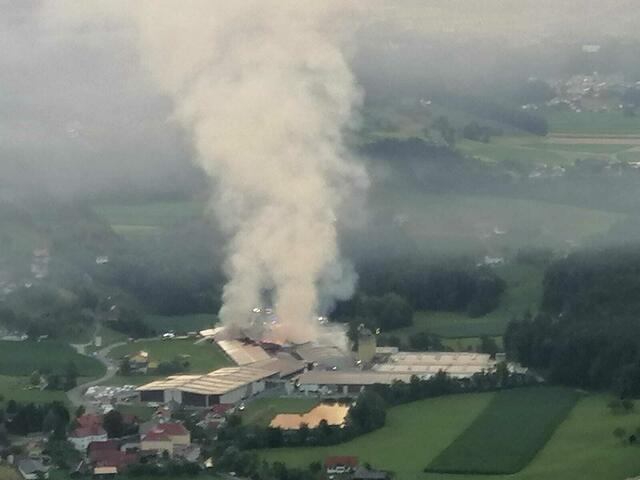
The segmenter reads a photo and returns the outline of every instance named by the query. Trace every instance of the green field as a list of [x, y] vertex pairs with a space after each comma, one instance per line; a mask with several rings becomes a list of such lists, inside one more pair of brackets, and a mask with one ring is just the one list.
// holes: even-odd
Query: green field
[[[369, 462], [375, 467], [394, 471], [398, 480], [516, 480], [620, 480], [640, 474], [640, 458], [637, 447], [623, 445], [611, 434], [616, 427], [624, 427], [630, 432], [640, 425], [640, 412], [624, 415], [612, 415], [606, 406], [610, 399], [607, 395], [593, 394], [583, 396], [555, 431], [547, 443], [523, 470], [507, 477], [503, 475], [473, 475], [424, 473], [423, 469], [465, 431], [491, 402], [495, 394], [468, 394], [436, 398], [392, 408], [388, 411], [387, 425], [380, 430], [341, 445], [330, 447], [274, 449], [259, 452], [262, 457], [270, 461], [283, 461], [290, 466], [306, 467], [312, 461], [322, 461], [328, 455], [357, 455], [361, 462]], [[493, 434], [489, 431], [484, 437], [488, 442]]]
[[13, 468], [8, 466], [4, 466], [0, 465], [0, 478], [3, 480], [18, 480], [22, 479], [22, 477], [19, 473], [18, 471]]
[[376, 193], [371, 202], [371, 207], [392, 217], [402, 214], [407, 221], [400, 227], [425, 254], [444, 253], [460, 254], [465, 253], [500, 255], [527, 246], [545, 246], [565, 250], [570, 242], [579, 243], [593, 235], [607, 231], [615, 222], [625, 218], [621, 214], [532, 200], [484, 196], [470, 196], [455, 194], [429, 194], [405, 190], [387, 190]]
[[535, 388], [519, 389], [502, 391], [495, 395], [492, 401], [463, 434], [462, 434], [427, 466], [428, 471], [443, 473], [493, 474], [513, 474], [524, 468], [549, 439], [558, 425], [563, 421], [580, 396], [576, 391], [558, 387], [534, 387]]
[[593, 134], [616, 135], [640, 135], [640, 117], [636, 116], [632, 117], [626, 117], [620, 112], [582, 112], [578, 113], [570, 111], [552, 111], [546, 113], [545, 116], [549, 124], [549, 129], [551, 133], [574, 134]]
[[[469, 345], [469, 341], [474, 344], [479, 343], [478, 337], [484, 335], [498, 337], [502, 335], [509, 321], [515, 316], [520, 316], [527, 311], [537, 311], [542, 295], [543, 268], [517, 264], [496, 266], [495, 271], [507, 282], [507, 288], [497, 309], [482, 317], [472, 318], [463, 313], [455, 312], [420, 311], [415, 313], [413, 326], [397, 330], [389, 333], [405, 338], [414, 333], [424, 331], [438, 335], [446, 339], [468, 339], [464, 345], [463, 350]], [[455, 342], [444, 342], [448, 346], [458, 350]], [[476, 340], [468, 340], [473, 336]]]
[[243, 423], [248, 424], [254, 424], [264, 426], [268, 426], [273, 418], [280, 413], [296, 413], [300, 414], [308, 412], [320, 402], [316, 399], [310, 398], [262, 398], [251, 402], [246, 405], [246, 409], [241, 414]]
[[[192, 340], [173, 340], [163, 341], [158, 339], [138, 341], [119, 346], [110, 351], [109, 356], [114, 359], [120, 359], [127, 355], [134, 355], [141, 351], [145, 351], [149, 353], [150, 362], [170, 361], [181, 356], [187, 359], [190, 363], [188, 373], [206, 373], [219, 368], [232, 365], [232, 363], [218, 346], [210, 343], [194, 344]], [[111, 383], [143, 383], [151, 380], [151, 376], [136, 375], [128, 377], [116, 377]]]
[[392, 408], [388, 411], [386, 425], [381, 429], [340, 445], [328, 447], [270, 449], [258, 452], [267, 461], [282, 461], [291, 466], [307, 467], [313, 461], [323, 461], [327, 455], [357, 455], [361, 462], [369, 462], [374, 466], [394, 471], [398, 478], [415, 478], [433, 458], [463, 432], [489, 403], [494, 395], [490, 393], [483, 394], [471, 394], [442, 397], [420, 401]]
[[[64, 391], [39, 390], [31, 388], [28, 377], [10, 376], [0, 375], [0, 394], [4, 397], [5, 401], [14, 400], [17, 402], [26, 402], [43, 403], [55, 401], [67, 402], [67, 398]], [[82, 383], [83, 379], [78, 379], [79, 383]]]
[[24, 342], [0, 341], [0, 375], [23, 376], [30, 375], [33, 371], [45, 368], [55, 371], [62, 371], [69, 362], [73, 362], [76, 366], [80, 376], [89, 377], [97, 377], [104, 374], [105, 368], [100, 362], [92, 358], [78, 354], [73, 348], [68, 345], [58, 341]]
[[157, 332], [165, 332], [169, 330], [180, 332], [199, 331], [207, 328], [211, 328], [217, 321], [217, 316], [213, 314], [189, 314], [191, 315], [171, 316], [149, 315], [144, 318], [145, 323], [151, 327]]

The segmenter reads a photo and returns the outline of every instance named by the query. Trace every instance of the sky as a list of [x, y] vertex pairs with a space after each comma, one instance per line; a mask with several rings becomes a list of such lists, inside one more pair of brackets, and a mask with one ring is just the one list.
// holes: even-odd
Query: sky
[[[189, 160], [193, 153], [183, 131], [172, 118], [170, 101], [160, 93], [143, 67], [134, 45], [135, 32], [98, 14], [113, 3], [96, 0], [67, 1], [0, 0], [0, 34], [3, 46], [0, 51], [0, 178], [32, 183], [45, 182], [50, 189], [60, 194], [89, 193], [120, 183], [152, 187], [156, 185], [188, 182], [197, 172]], [[390, 48], [382, 33], [401, 32], [405, 36], [427, 39], [442, 36], [505, 40], [514, 44], [535, 42], [557, 36], [573, 41], [588, 41], [605, 36], [637, 36], [638, 12], [634, 0], [434, 0], [367, 0], [344, 1], [344, 46], [349, 58], [356, 58], [363, 50], [357, 42], [368, 43], [368, 56], [372, 50]], [[72, 19], [75, 6], [79, 12], [94, 11], [101, 20], [80, 26]], [[375, 57], [364, 57], [368, 67], [355, 72], [362, 75], [375, 75]]]

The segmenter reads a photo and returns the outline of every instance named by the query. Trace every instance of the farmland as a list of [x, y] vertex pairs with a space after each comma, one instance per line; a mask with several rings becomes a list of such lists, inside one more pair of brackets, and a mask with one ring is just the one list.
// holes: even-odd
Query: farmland
[[270, 422], [277, 414], [284, 413], [304, 413], [310, 410], [320, 402], [316, 399], [308, 398], [264, 398], [250, 402], [241, 414], [243, 423], [250, 424], [254, 424], [264, 426], [268, 426]]
[[562, 422], [575, 403], [578, 397], [577, 392], [563, 388], [538, 387], [503, 391], [495, 395], [492, 401], [464, 433], [431, 462], [427, 468], [430, 472], [453, 473], [502, 474], [515, 473], [522, 469], [544, 445], [551, 436], [558, 424]]
[[[127, 355], [134, 355], [141, 351], [148, 352], [150, 362], [158, 362], [171, 361], [177, 358], [189, 361], [189, 367], [186, 373], [207, 373], [213, 370], [231, 365], [233, 364], [220, 349], [215, 345], [208, 343], [194, 344], [192, 340], [171, 340], [167, 341], [157, 340], [142, 340], [115, 347], [108, 355], [116, 361]], [[123, 376], [117, 375], [107, 383], [112, 384], [139, 384], [151, 381], [158, 377], [150, 375], [139, 375]]]
[[0, 341], [0, 375], [25, 376], [30, 375], [34, 370], [48, 369], [55, 371], [62, 371], [70, 362], [74, 362], [80, 376], [91, 377], [98, 377], [104, 373], [104, 366], [96, 360], [79, 354], [69, 346], [61, 342], [53, 341], [31, 342], [22, 342]]
[[[32, 387], [29, 382], [29, 377], [25, 376], [14, 376], [0, 375], [0, 394], [6, 401], [11, 400], [18, 402], [36, 402], [34, 403], [57, 401], [66, 402], [67, 398], [64, 391], [40, 390]], [[81, 378], [79, 382], [83, 381]]]
[[[379, 430], [338, 446], [332, 447], [272, 449], [258, 452], [262, 457], [270, 461], [281, 460], [292, 466], [305, 466], [328, 455], [358, 455], [361, 461], [369, 461], [373, 466], [394, 471], [398, 480], [498, 480], [506, 478], [502, 475], [471, 475], [424, 473], [423, 469], [466, 431], [495, 399], [497, 394], [482, 394], [468, 394], [430, 399], [392, 408], [388, 413], [386, 426]], [[617, 480], [637, 475], [640, 470], [640, 458], [636, 447], [623, 445], [611, 434], [617, 426], [632, 431], [640, 422], [640, 413], [613, 416], [606, 407], [610, 397], [602, 394], [589, 394], [581, 397], [565, 419], [557, 428], [550, 439], [527, 466], [519, 472], [508, 477], [512, 480], [533, 480], [561, 478], [565, 480]], [[494, 434], [492, 430], [483, 436], [484, 441], [489, 441]], [[490, 455], [500, 455], [494, 450]], [[553, 392], [549, 398], [557, 398]]]
[[426, 464], [463, 432], [492, 400], [494, 394], [468, 394], [424, 400], [392, 408], [388, 413], [386, 425], [381, 429], [338, 446], [328, 447], [271, 449], [259, 452], [260, 456], [269, 461], [282, 461], [291, 466], [307, 466], [314, 461], [322, 461], [326, 455], [357, 455], [361, 461], [396, 472], [399, 478], [413, 478], [425, 468]]

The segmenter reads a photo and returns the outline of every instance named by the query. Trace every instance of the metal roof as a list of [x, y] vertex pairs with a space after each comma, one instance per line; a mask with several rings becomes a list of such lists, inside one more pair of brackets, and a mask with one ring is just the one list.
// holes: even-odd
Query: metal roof
[[261, 347], [257, 345], [249, 344], [236, 340], [220, 340], [216, 342], [234, 362], [239, 365], [246, 365], [271, 358], [267, 352]]
[[232, 367], [222, 368], [204, 375], [177, 375], [143, 385], [137, 388], [138, 391], [171, 390], [207, 395], [222, 395], [252, 383], [269, 377], [279, 373], [279, 369], [266, 367], [262, 368], [251, 366], [238, 366]]

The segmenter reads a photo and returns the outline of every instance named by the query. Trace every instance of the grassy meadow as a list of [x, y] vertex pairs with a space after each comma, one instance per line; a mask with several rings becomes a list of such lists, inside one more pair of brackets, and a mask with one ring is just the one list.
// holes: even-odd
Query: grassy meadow
[[489, 404], [494, 395], [490, 393], [457, 395], [424, 400], [392, 408], [388, 411], [386, 424], [383, 428], [340, 445], [325, 447], [313, 447], [270, 449], [259, 451], [260, 457], [268, 461], [282, 461], [291, 466], [305, 467], [315, 461], [323, 461], [327, 455], [354, 455], [359, 457], [360, 462], [369, 462], [376, 467], [392, 470], [399, 479], [413, 478], [424, 469], [427, 464], [462, 433]]
[[[514, 420], [515, 409], [520, 410], [523, 418], [515, 418], [519, 425], [534, 424], [536, 418], [544, 427], [532, 426], [538, 444], [529, 443], [529, 448], [541, 448], [522, 470], [509, 476], [485, 474], [480, 475], [425, 473], [424, 469], [459, 439], [464, 438], [489, 408], [495, 407], [499, 393], [466, 394], [434, 398], [392, 408], [388, 411], [387, 424], [381, 429], [341, 445], [326, 447], [269, 449], [259, 451], [260, 456], [269, 461], [284, 461], [287, 465], [303, 467], [314, 461], [322, 461], [327, 455], [357, 455], [361, 462], [370, 462], [374, 467], [391, 470], [398, 480], [531, 480], [553, 479], [574, 480], [619, 480], [640, 474], [640, 446], [623, 445], [612, 433], [617, 426], [632, 431], [640, 424], [640, 412], [623, 415], [611, 414], [607, 407], [610, 397], [603, 394], [578, 394], [553, 388], [542, 388], [545, 398], [537, 398], [542, 404], [504, 405], [506, 411], [496, 416], [495, 421]], [[488, 430], [478, 433], [477, 442], [494, 444], [496, 435], [522, 435], [517, 430], [499, 426], [486, 425]], [[554, 399], [562, 403], [565, 412], [551, 422], [543, 412], [557, 414], [560, 409], [551, 404]], [[505, 454], [497, 447], [486, 453], [489, 460], [499, 461]], [[528, 400], [536, 400], [526, 388], [523, 395], [528, 395]], [[549, 431], [539, 433], [548, 427], [553, 433], [546, 443]], [[528, 408], [538, 412], [534, 415], [525, 413]], [[578, 401], [571, 409], [577, 395]]]
[[428, 465], [427, 470], [431, 472], [481, 474], [513, 474], [524, 468], [549, 439], [559, 423], [561, 423], [577, 401], [579, 394], [575, 391], [567, 388], [536, 387], [532, 388], [509, 390], [498, 392], [487, 407], [463, 433]]
[[104, 374], [105, 368], [98, 360], [78, 354], [73, 348], [66, 344], [58, 341], [24, 342], [0, 341], [0, 375], [19, 376], [29, 376], [34, 370], [48, 369], [61, 372], [70, 362], [74, 362], [80, 376], [89, 377], [98, 377]]
[[[188, 360], [190, 364], [189, 369], [184, 373], [206, 373], [224, 367], [233, 365], [233, 363], [217, 345], [209, 343], [194, 344], [192, 340], [171, 340], [163, 341], [159, 339], [137, 341], [116, 347], [110, 351], [109, 356], [117, 361], [128, 355], [134, 355], [141, 351], [146, 351], [149, 355], [150, 362], [157, 362], [170, 361], [179, 357]], [[117, 375], [111, 379], [107, 383], [111, 385], [117, 385], [130, 384], [137, 385], [149, 382], [159, 378], [153, 375], [140, 375], [136, 374], [128, 376]]]

